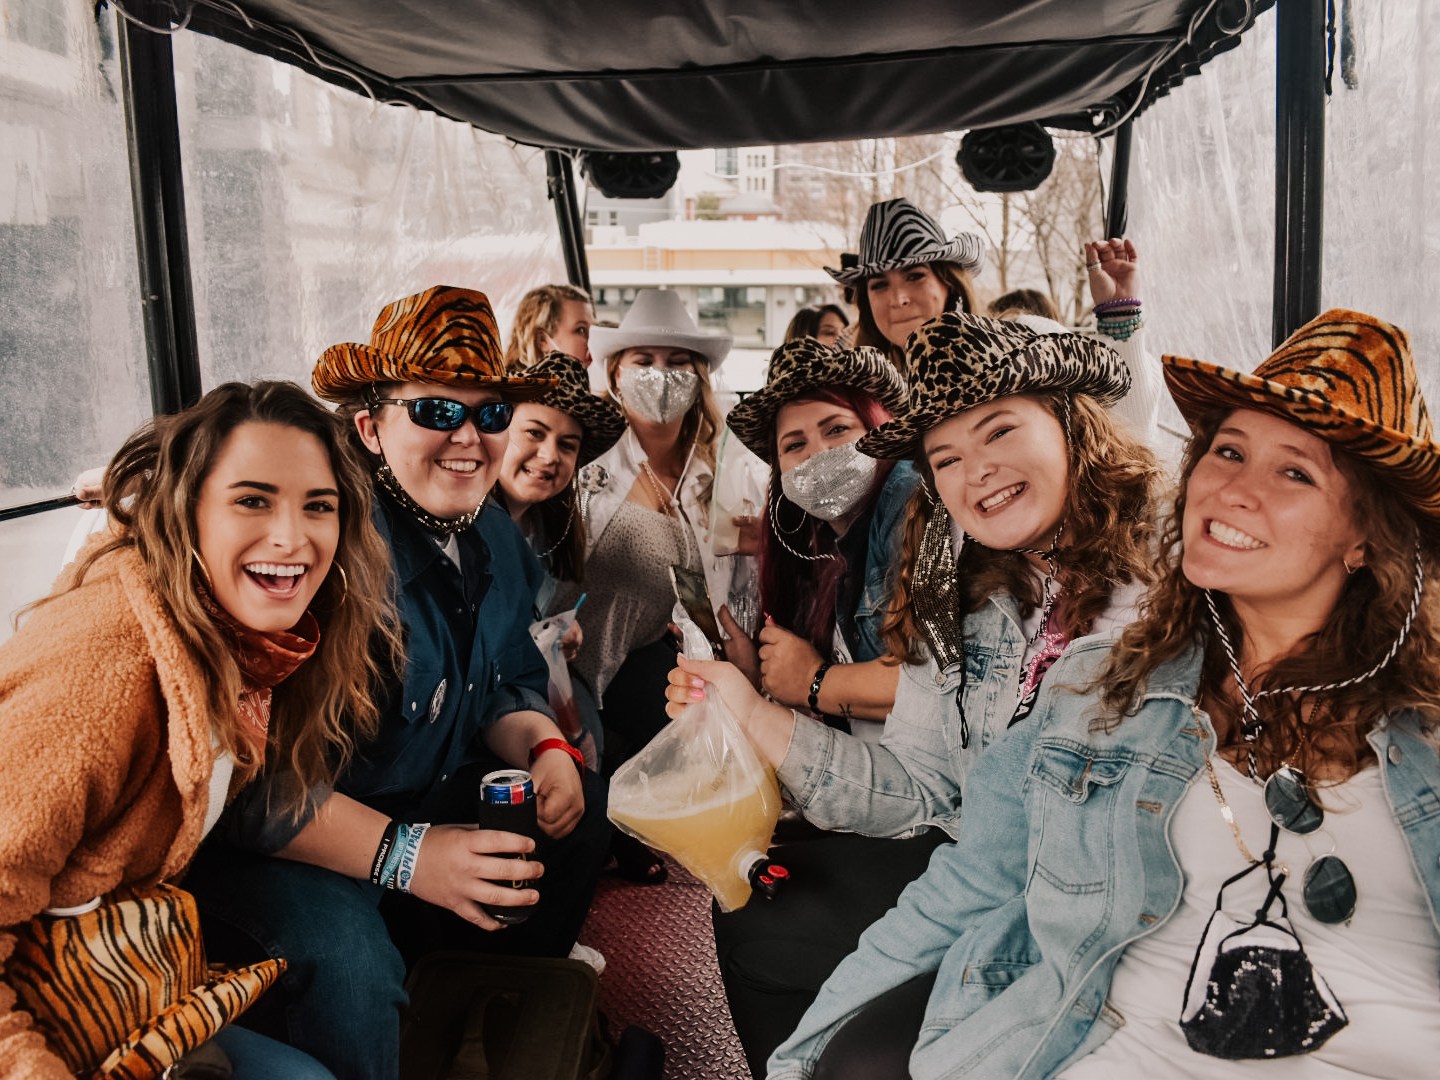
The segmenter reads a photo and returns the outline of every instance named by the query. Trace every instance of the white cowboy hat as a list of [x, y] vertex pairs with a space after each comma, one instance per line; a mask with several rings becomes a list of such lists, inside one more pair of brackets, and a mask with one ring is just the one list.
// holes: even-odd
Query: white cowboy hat
[[706, 358], [713, 375], [731, 349], [734, 337], [730, 333], [702, 331], [695, 323], [678, 294], [668, 290], [643, 289], [639, 291], [631, 307], [617, 327], [591, 327], [590, 348], [595, 361], [591, 368], [599, 367], [599, 381], [603, 383], [605, 362], [614, 354], [628, 348], [647, 346], [659, 346], [690, 350]]

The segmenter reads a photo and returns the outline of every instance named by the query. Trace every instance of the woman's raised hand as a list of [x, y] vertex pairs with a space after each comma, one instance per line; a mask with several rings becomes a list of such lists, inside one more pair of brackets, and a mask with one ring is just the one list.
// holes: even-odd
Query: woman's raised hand
[[1133, 243], [1127, 239], [1110, 239], [1085, 243], [1084, 250], [1092, 302], [1096, 304], [1119, 298], [1139, 296], [1138, 254]]

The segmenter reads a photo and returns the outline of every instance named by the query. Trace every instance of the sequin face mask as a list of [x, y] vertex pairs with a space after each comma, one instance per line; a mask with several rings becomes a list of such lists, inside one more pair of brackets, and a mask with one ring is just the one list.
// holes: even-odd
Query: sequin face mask
[[695, 372], [676, 369], [626, 367], [619, 370], [618, 387], [625, 406], [641, 418], [656, 424], [669, 424], [682, 417], [693, 404], [699, 391], [699, 378]]
[[807, 513], [824, 521], [833, 522], [850, 513], [864, 498], [872, 486], [878, 461], [861, 453], [853, 442], [817, 453], [781, 475], [781, 487], [786, 498]]

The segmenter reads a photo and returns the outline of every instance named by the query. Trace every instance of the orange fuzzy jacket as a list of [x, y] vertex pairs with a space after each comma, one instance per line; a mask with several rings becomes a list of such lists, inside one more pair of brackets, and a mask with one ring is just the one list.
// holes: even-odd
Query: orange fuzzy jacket
[[[0, 651], [0, 976], [15, 944], [11, 929], [48, 907], [76, 905], [123, 885], [145, 885], [176, 876], [190, 860], [201, 839], [214, 759], [202, 671], [152, 587], [138, 552], [126, 548], [99, 559], [82, 586], [35, 609]], [[0, 982], [0, 1079], [68, 1080], [69, 1073], [34, 1030], [7, 982]], [[74, 565], [64, 572], [56, 588], [69, 584]]]

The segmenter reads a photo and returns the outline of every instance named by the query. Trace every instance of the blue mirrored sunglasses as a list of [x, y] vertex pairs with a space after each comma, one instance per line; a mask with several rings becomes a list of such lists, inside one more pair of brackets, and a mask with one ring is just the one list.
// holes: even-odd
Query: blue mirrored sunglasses
[[393, 398], [372, 398], [370, 404], [375, 405], [391, 404], [404, 406], [412, 423], [428, 429], [447, 432], [457, 430], [469, 419], [473, 419], [478, 430], [487, 434], [497, 434], [507, 430], [513, 417], [514, 405], [505, 401], [488, 401], [472, 406], [445, 397], [420, 397], [407, 399]]

